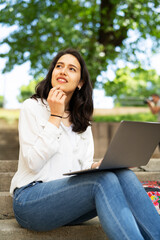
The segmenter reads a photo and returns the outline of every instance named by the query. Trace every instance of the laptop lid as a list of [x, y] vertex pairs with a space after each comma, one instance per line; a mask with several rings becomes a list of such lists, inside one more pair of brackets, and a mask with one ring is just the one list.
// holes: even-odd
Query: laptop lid
[[101, 165], [100, 164], [100, 169], [108, 169], [132, 167], [136, 167], [146, 165], [150, 159], [155, 149], [160, 141], [160, 123], [144, 122], [122, 121], [116, 133], [111, 142], [105, 155]]
[[155, 149], [160, 141], [160, 123], [154, 122], [142, 122], [126, 121], [122, 121], [110, 143], [99, 169], [95, 169], [83, 170], [74, 172], [66, 173], [63, 175], [84, 174], [82, 173], [102, 171], [104, 170], [133, 167], [137, 167], [146, 165], [149, 161]]

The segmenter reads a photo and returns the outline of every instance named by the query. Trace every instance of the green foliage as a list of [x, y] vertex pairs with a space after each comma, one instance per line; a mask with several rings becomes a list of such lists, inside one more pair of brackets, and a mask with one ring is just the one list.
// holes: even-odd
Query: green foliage
[[[97, 116], [93, 116], [93, 121], [98, 122], [119, 122], [123, 120], [134, 121], [147, 121], [156, 122], [156, 116], [150, 113], [138, 113], [134, 114], [125, 114], [118, 115], [120, 114], [115, 115]], [[3, 109], [1, 107], [0, 112], [0, 120], [3, 119], [8, 121], [9, 122], [17, 121], [19, 117], [19, 110]]]
[[0, 108], [2, 108], [4, 103], [4, 97], [2, 96], [0, 96]]
[[93, 121], [98, 122], [119, 122], [124, 120], [129, 121], [142, 121], [155, 122], [157, 121], [157, 117], [151, 113], [136, 113], [138, 114], [133, 114], [117, 115], [101, 116], [95, 116], [93, 117]]
[[39, 80], [35, 80], [29, 81], [31, 82], [27, 85], [25, 85], [21, 86], [20, 91], [20, 93], [18, 97], [17, 98], [19, 102], [22, 102], [30, 97], [35, 93], [35, 88], [39, 81], [43, 80], [40, 78]]
[[[56, 52], [63, 48], [72, 47], [78, 49], [83, 55], [88, 66], [92, 81], [94, 86], [97, 77], [102, 70], [106, 70], [108, 63], [114, 60], [119, 56], [127, 60], [131, 61], [131, 54], [136, 55], [136, 51], [141, 51], [138, 44], [142, 38], [145, 39], [149, 36], [154, 39], [153, 50], [155, 52], [160, 42], [160, 33], [159, 29], [160, 23], [160, 17], [158, 13], [159, 4], [159, 0], [128, 0], [124, 1], [116, 0], [93, 0], [89, 1], [85, 0], [42, 0], [44, 1], [30, 0], [26, 1], [22, 0], [15, 1], [11, 0], [6, 1], [1, 0], [0, 5], [1, 8], [0, 21], [3, 25], [12, 26], [16, 25], [17, 27], [10, 35], [3, 39], [0, 43], [9, 45], [9, 51], [0, 55], [2, 58], [7, 57], [7, 63], [3, 72], [11, 71], [16, 64], [21, 64], [27, 61], [31, 62], [32, 73], [34, 76], [45, 75], [51, 60]], [[137, 39], [130, 42], [127, 47], [125, 41], [128, 37], [128, 31], [137, 29]]]
[[158, 76], [155, 70], [147, 70], [143, 69], [140, 67], [132, 69], [128, 68], [130, 67], [124, 67], [126, 68], [118, 69], [116, 72], [116, 76], [114, 80], [113, 81], [109, 81], [109, 80], [104, 84], [104, 88], [106, 93], [106, 95], [115, 97], [116, 102], [122, 103], [121, 99], [128, 101], [126, 104], [133, 103], [130, 105], [144, 105], [143, 99], [148, 98], [151, 94], [155, 93], [160, 94], [160, 76]]

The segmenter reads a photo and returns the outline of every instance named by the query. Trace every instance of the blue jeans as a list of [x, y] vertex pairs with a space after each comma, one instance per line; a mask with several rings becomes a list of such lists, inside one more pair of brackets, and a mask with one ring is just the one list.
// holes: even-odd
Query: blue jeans
[[149, 239], [160, 240], [160, 217], [147, 194], [139, 181], [133, 172], [127, 169], [110, 172], [102, 172], [91, 174], [87, 174], [42, 183], [38, 182], [32, 183], [20, 188], [15, 191], [13, 205], [16, 219], [22, 227], [38, 231], [47, 231], [66, 225], [79, 224], [98, 215], [101, 223], [102, 227], [109, 239], [122, 240], [134, 240]]

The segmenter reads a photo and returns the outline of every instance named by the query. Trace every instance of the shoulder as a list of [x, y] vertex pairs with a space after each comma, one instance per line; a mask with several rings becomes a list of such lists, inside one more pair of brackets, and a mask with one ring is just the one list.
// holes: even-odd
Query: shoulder
[[38, 100], [33, 99], [29, 98], [30, 99], [25, 100], [22, 105], [22, 109], [29, 108], [31, 108], [37, 105], [38, 104]]
[[48, 116], [50, 112], [49, 106], [46, 100], [44, 100], [44, 104], [41, 100], [42, 99], [36, 99], [38, 100], [32, 99], [31, 98], [26, 100], [25, 100], [22, 105], [20, 113], [20, 116], [25, 116], [26, 118], [30, 118], [31, 116], [35, 118], [44, 118], [48, 119]]
[[48, 108], [48, 104], [46, 100], [44, 100], [44, 104], [41, 100], [42, 99], [36, 99], [38, 100], [30, 98], [26, 100], [25, 100], [22, 105], [22, 108], [20, 109], [24, 110], [37, 111], [38, 109], [47, 108]]
[[49, 106], [46, 100], [44, 100], [44, 104], [41, 100], [42, 99], [36, 99], [38, 100], [32, 99], [31, 98], [26, 100], [25, 100], [22, 105], [22, 107], [20, 113], [20, 120], [24, 121], [28, 121], [29, 122], [35, 120], [37, 124], [42, 125], [44, 126], [48, 120], [50, 113]]

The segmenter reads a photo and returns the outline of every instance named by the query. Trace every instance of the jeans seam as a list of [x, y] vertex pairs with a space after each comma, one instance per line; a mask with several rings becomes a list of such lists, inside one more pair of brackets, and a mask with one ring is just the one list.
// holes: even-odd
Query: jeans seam
[[[95, 183], [91, 181], [83, 183], [78, 183], [77, 185], [77, 183], [71, 186], [63, 188], [63, 190], [61, 190], [61, 189], [55, 192], [56, 193], [52, 192], [54, 193], [48, 195], [45, 197], [41, 198], [37, 200], [25, 202], [25, 206], [29, 205], [30, 204], [34, 204], [34, 202], [44, 201], [50, 197], [60, 193], [62, 193], [66, 191], [68, 191], [68, 189], [72, 189], [76, 187], [81, 186], [93, 185]], [[17, 220], [17, 222], [19, 218], [22, 222], [26, 223], [28, 228], [31, 228], [29, 223], [27, 222], [29, 221], [24, 220], [17, 215], [15, 213], [15, 216]], [[15, 204], [18, 206], [23, 205], [23, 202], [19, 203], [18, 201], [16, 204], [16, 199], [13, 200], [15, 200]], [[23, 191], [24, 190], [22, 190], [19, 196], [20, 196]]]
[[141, 222], [141, 221], [138, 220], [135, 213], [134, 209], [132, 208], [130, 204], [129, 205], [131, 210], [133, 214], [137, 221], [140, 225], [144, 231], [144, 232], [148, 234], [149, 238], [152, 240], [153, 239], [154, 240], [154, 238], [152, 238], [151, 234], [150, 234]]
[[[94, 181], [86, 181], [88, 182], [75, 184], [74, 185], [67, 187], [66, 186], [63, 190], [59, 190], [54, 193], [47, 195], [47, 196], [40, 199], [36, 200], [27, 201], [26, 204], [28, 204], [40, 201], [43, 199], [44, 200], [48, 199], [50, 196], [53, 196], [57, 194], [62, 193], [68, 190], [68, 189], [72, 189], [79, 186], [86, 185], [94, 184]], [[22, 190], [20, 194], [24, 191]], [[16, 198], [15, 200], [17, 200]]]
[[[26, 205], [28, 205], [35, 202], [42, 201], [42, 199], [45, 200], [49, 198], [51, 196], [53, 196], [57, 194], [62, 193], [70, 189], [72, 189], [79, 186], [90, 185], [92, 184], [95, 188], [95, 186], [98, 186], [101, 191], [107, 206], [108, 206], [109, 212], [110, 210], [111, 215], [115, 221], [117, 225], [117, 226], [120, 230], [124, 236], [125, 238], [125, 239], [129, 240], [128, 236], [126, 234], [122, 228], [121, 227], [118, 220], [117, 219], [109, 204], [106, 196], [105, 195], [102, 187], [101, 184], [97, 183], [94, 181], [86, 181], [88, 182], [78, 183], [77, 183], [71, 186], [65, 187], [62, 191], [62, 189], [59, 190], [54, 193], [47, 195], [47, 196], [37, 200], [28, 201], [27, 200]], [[26, 190], [26, 188], [24, 189], [22, 190], [19, 195], [20, 196], [23, 191], [24, 190]], [[93, 195], [94, 197], [93, 191], [94, 193], [94, 189], [93, 187], [92, 197]], [[91, 198], [95, 199], [93, 197]], [[17, 200], [16, 198], [15, 201]]]
[[103, 190], [103, 186], [102, 188], [101, 184], [97, 183], [93, 183], [98, 186], [101, 191], [107, 206], [108, 206], [108, 208], [112, 216], [115, 221], [115, 222], [120, 230], [121, 230], [122, 233], [127, 240], [130, 240], [126, 234], [126, 233], [122, 227], [121, 229], [121, 227], [118, 220], [115, 215], [113, 211], [112, 212], [112, 208], [111, 208], [106, 196], [105, 195]]
[[[152, 236], [151, 235], [144, 226], [144, 224], [141, 224], [141, 220], [140, 222], [136, 216], [135, 212], [130, 203], [127, 201], [128, 204], [132, 212], [134, 217], [135, 217], [136, 221], [138, 222], [146, 234], [148, 234], [149, 238], [152, 240], [152, 239], [154, 240], [154, 238], [152, 238]], [[135, 173], [130, 169], [127, 170], [131, 172], [132, 172], [132, 173], [135, 177]], [[126, 180], [125, 182], [126, 186], [128, 182]]]

